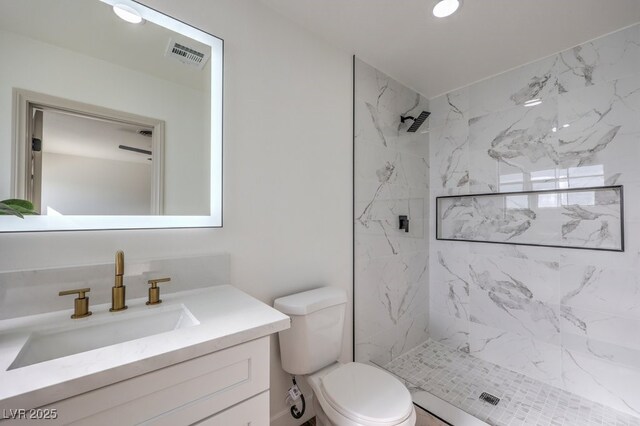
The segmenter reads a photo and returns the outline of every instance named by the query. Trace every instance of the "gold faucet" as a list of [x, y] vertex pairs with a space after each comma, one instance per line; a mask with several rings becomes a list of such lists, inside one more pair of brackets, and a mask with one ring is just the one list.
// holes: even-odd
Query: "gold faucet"
[[116, 252], [115, 263], [115, 283], [113, 288], [112, 286], [112, 306], [109, 310], [112, 312], [120, 311], [128, 308], [125, 304], [125, 292], [126, 288], [123, 284], [124, 268], [124, 252], [120, 250]]
[[89, 297], [86, 297], [84, 294], [90, 292], [90, 288], [83, 288], [81, 289], [77, 289], [61, 291], [59, 292], [59, 296], [63, 296], [67, 295], [78, 294], [78, 297], [74, 301], [74, 314], [70, 316], [73, 319], [77, 319], [86, 317], [92, 315], [92, 313], [89, 309]]

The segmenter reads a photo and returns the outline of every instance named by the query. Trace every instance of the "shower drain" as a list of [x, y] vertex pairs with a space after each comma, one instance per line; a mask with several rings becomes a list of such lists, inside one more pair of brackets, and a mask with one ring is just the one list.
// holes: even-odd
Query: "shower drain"
[[499, 403], [500, 399], [500, 398], [485, 392], [483, 392], [480, 396], [479, 398], [482, 400], [487, 402], [493, 405], [497, 405]]

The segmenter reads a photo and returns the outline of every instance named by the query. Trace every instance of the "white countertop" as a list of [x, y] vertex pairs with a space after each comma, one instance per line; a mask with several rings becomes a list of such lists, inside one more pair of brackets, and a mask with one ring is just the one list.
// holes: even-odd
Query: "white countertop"
[[[290, 325], [289, 318], [283, 314], [232, 286], [226, 285], [162, 295], [163, 303], [152, 307], [145, 305], [146, 298], [127, 300], [128, 310], [110, 314], [108, 304], [89, 306], [94, 315], [87, 318], [75, 320], [68, 318], [73, 310], [68, 310], [11, 319], [0, 321], [0, 410], [35, 408], [197, 357], [287, 329]], [[72, 324], [99, 320], [151, 309], [161, 309], [173, 304], [184, 304], [200, 324], [39, 363], [7, 371], [30, 333], [45, 324], [67, 322]]]

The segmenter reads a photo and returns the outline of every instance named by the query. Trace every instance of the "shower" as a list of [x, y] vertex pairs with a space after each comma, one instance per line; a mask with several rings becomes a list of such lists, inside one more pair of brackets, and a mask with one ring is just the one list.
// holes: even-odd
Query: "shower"
[[407, 129], [407, 132], [416, 132], [421, 126], [431, 113], [427, 111], [422, 111], [418, 117], [416, 118], [412, 116], [402, 116], [400, 117], [401, 123], [403, 123], [407, 120], [412, 120], [413, 122], [411, 126]]

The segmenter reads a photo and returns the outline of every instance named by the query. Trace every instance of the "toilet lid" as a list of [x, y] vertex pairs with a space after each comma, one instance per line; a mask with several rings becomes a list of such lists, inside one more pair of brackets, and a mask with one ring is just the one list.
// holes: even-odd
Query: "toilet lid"
[[332, 371], [322, 378], [322, 391], [327, 401], [332, 405], [334, 409], [352, 420], [369, 422], [375, 424], [392, 424], [402, 421], [410, 415], [413, 406], [409, 392], [403, 384], [389, 373], [377, 368], [362, 363], [348, 363]]

